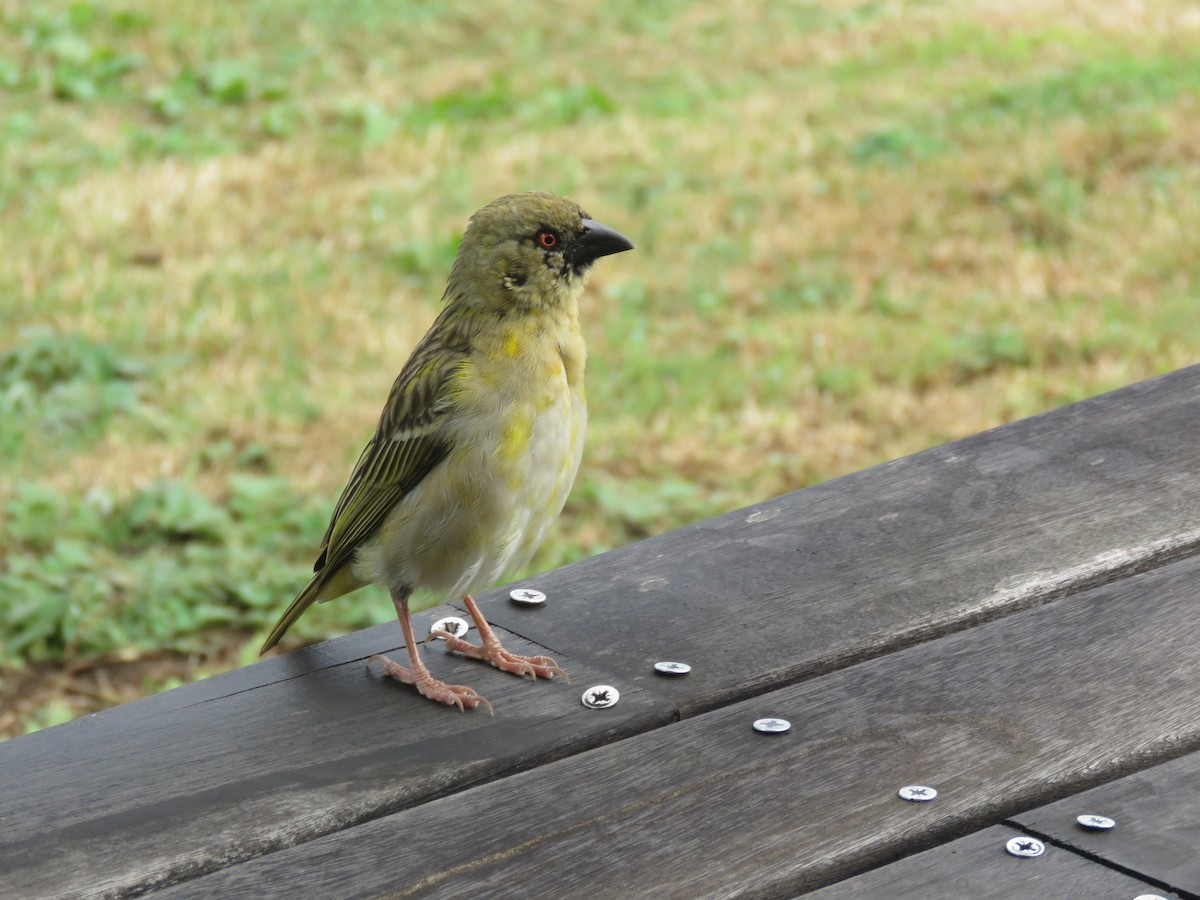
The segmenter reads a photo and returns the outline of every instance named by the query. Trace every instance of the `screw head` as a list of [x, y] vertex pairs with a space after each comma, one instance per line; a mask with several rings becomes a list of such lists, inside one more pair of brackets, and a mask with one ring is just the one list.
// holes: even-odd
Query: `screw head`
[[529, 606], [538, 606], [546, 603], [546, 596], [543, 592], [533, 589], [527, 588], [513, 589], [509, 595], [512, 602], [518, 605]]
[[[455, 637], [461, 638], [466, 634], [469, 628], [469, 624], [463, 618], [452, 616], [448, 616], [438, 620], [431, 625], [430, 632], [432, 634], [439, 631], [443, 631]], [[439, 636], [438, 639], [444, 639]]]
[[776, 717], [769, 717], [756, 720], [753, 724], [753, 727], [756, 732], [773, 735], [787, 733], [791, 728], [791, 723], [784, 719]]
[[1090, 814], [1078, 816], [1076, 820], [1079, 826], [1087, 830], [1104, 831], [1113, 829], [1117, 824], [1114, 819], [1105, 816]]
[[581, 701], [584, 706], [593, 709], [602, 709], [614, 706], [620, 698], [620, 693], [614, 686], [601, 684], [589, 688], [582, 694]]
[[1043, 842], [1035, 838], [1023, 836], [1018, 836], [1007, 840], [1006, 849], [1008, 853], [1014, 856], [1026, 858], [1040, 857], [1045, 851], [1045, 846]]
[[682, 662], [670, 661], [660, 661], [653, 664], [654, 671], [660, 674], [672, 676], [682, 676], [688, 674], [691, 670], [691, 665]]
[[909, 785], [901, 788], [898, 792], [899, 797], [905, 800], [913, 802], [928, 802], [934, 800], [938, 794], [937, 790], [931, 787], [920, 785]]
[[1132, 899], [1135, 900], [1167, 900], [1167, 898], [1156, 894], [1141, 894]]

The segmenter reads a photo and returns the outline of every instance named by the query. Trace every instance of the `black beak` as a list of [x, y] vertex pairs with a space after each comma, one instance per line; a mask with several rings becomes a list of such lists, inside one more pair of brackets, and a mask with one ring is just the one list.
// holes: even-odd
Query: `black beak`
[[583, 219], [584, 232], [576, 239], [572, 254], [571, 263], [577, 269], [583, 269], [599, 258], [633, 249], [634, 245], [628, 238], [611, 228], [590, 219]]

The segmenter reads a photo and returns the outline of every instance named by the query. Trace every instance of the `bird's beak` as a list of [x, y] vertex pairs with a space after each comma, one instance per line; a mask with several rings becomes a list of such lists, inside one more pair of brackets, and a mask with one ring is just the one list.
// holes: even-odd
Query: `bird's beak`
[[585, 218], [583, 222], [584, 232], [577, 238], [573, 262], [578, 266], [585, 266], [601, 257], [634, 249], [633, 243], [622, 234], [598, 222]]

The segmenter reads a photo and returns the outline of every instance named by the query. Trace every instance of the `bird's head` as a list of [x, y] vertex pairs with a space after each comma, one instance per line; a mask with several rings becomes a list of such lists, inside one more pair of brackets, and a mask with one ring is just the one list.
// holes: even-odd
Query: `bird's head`
[[618, 232], [591, 219], [575, 202], [550, 193], [533, 192], [503, 196], [472, 215], [461, 243], [447, 291], [448, 301], [503, 310], [541, 308], [565, 304], [579, 295], [590, 267], [598, 258], [634, 248], [632, 243]]

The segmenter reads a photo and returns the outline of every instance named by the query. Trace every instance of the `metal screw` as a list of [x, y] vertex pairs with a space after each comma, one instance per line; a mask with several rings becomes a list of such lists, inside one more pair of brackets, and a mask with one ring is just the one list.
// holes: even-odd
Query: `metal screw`
[[544, 604], [546, 600], [546, 595], [540, 591], [528, 588], [510, 590], [510, 599], [515, 603], [519, 605], [530, 606], [536, 606]]
[[601, 684], [591, 687], [584, 692], [581, 699], [584, 706], [593, 709], [604, 709], [615, 705], [620, 697], [620, 693], [615, 687]]
[[899, 790], [898, 795], [905, 800], [915, 802], [929, 802], [936, 798], [938, 794], [937, 790], [931, 787], [920, 785], [908, 785]]
[[691, 666], [685, 663], [670, 661], [655, 662], [653, 667], [656, 672], [660, 674], [676, 676], [680, 676], [688, 674], [691, 670]]
[[756, 720], [753, 724], [754, 730], [760, 733], [767, 734], [782, 734], [788, 732], [791, 727], [790, 722], [784, 719], [772, 717]]
[[1160, 895], [1154, 894], [1143, 894], [1138, 896], [1132, 899], [1135, 900], [1167, 900], [1167, 898]]
[[[469, 624], [463, 618], [451, 616], [440, 619], [433, 624], [430, 629], [431, 634], [438, 631], [442, 631], [446, 632], [452, 636], [460, 638], [466, 634], [469, 628]], [[439, 636], [439, 639], [444, 639]]]
[[1079, 815], [1076, 821], [1083, 829], [1102, 831], [1110, 830], [1116, 826], [1116, 821], [1109, 817], [1097, 815]]
[[1045, 851], [1045, 846], [1042, 841], [1029, 837], [1022, 836], [1009, 839], [1006, 844], [1006, 851], [1014, 856], [1028, 858], [1040, 857]]

